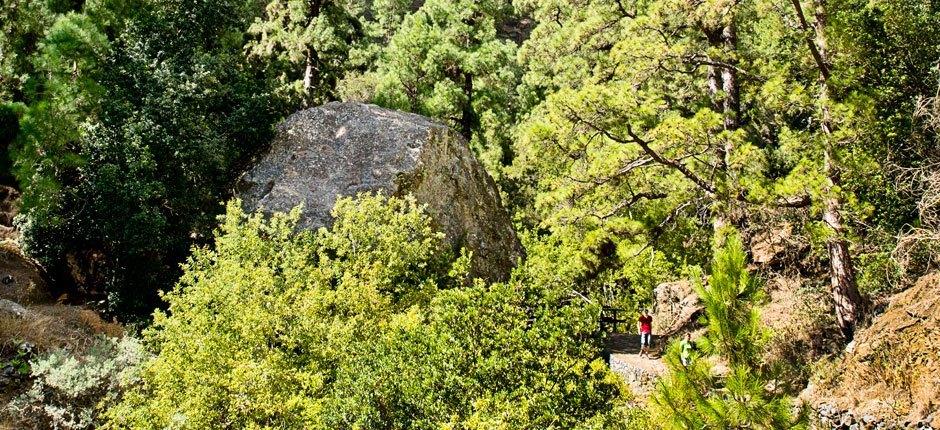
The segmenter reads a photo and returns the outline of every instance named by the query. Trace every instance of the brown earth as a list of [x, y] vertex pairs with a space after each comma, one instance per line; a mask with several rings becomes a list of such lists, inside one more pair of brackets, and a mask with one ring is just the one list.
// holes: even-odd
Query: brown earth
[[118, 336], [124, 331], [120, 324], [105, 322], [95, 311], [79, 306], [74, 306], [57, 303], [50, 293], [49, 283], [42, 267], [21, 253], [15, 242], [8, 240], [0, 242], [0, 346], [0, 350], [27, 343], [32, 344], [39, 352], [63, 348], [73, 350], [80, 350], [99, 334]]
[[91, 345], [95, 337], [102, 335], [115, 337], [124, 335], [124, 327], [118, 323], [105, 321], [94, 311], [86, 308], [58, 303], [50, 292], [50, 283], [43, 268], [21, 252], [17, 243], [19, 235], [12, 224], [12, 220], [16, 213], [18, 193], [11, 188], [0, 186], [0, 429], [11, 429], [18, 428], [4, 415], [3, 410], [8, 401], [24, 391], [32, 383], [27, 376], [11, 370], [12, 359], [20, 360], [25, 350], [28, 359], [38, 353], [62, 349], [81, 354]]
[[15, 242], [9, 240], [5, 240], [0, 243], [0, 298], [5, 299], [24, 305], [50, 302], [52, 298], [49, 292], [49, 283], [42, 267], [29, 258], [22, 254]]
[[798, 248], [799, 246], [794, 244], [793, 226], [788, 223], [784, 223], [773, 228], [757, 232], [750, 240], [750, 251], [753, 263], [761, 265], [770, 265], [779, 263], [787, 252]]
[[843, 356], [826, 366], [821, 367], [810, 386], [801, 396], [814, 406], [826, 405], [837, 409], [850, 411], [856, 416], [869, 415], [899, 423], [917, 422], [931, 416], [933, 428], [940, 428], [940, 332], [940, 272], [921, 279], [911, 288], [893, 297], [884, 313], [876, 317], [869, 328], [859, 331]]
[[62, 349], [80, 352], [98, 335], [121, 336], [125, 330], [120, 324], [103, 320], [97, 312], [83, 307], [63, 304], [53, 300], [47, 279], [42, 268], [32, 260], [22, 255], [14, 242], [6, 241], [0, 243], [0, 360], [27, 343], [38, 352]]
[[776, 275], [767, 281], [765, 287], [768, 301], [760, 309], [761, 322], [770, 330], [771, 338], [767, 344], [766, 361], [775, 364], [780, 372], [781, 381], [786, 381], [789, 392], [795, 394], [804, 389], [812, 373], [811, 364], [841, 351], [843, 344], [843, 337], [832, 314], [832, 305], [827, 291], [810, 287], [811, 283], [797, 274], [788, 276]]
[[647, 396], [654, 389], [656, 380], [667, 370], [662, 358], [662, 352], [666, 339], [656, 336], [651, 340], [653, 344], [650, 351], [651, 358], [639, 357], [639, 334], [612, 334], [609, 343], [609, 348], [611, 353], [609, 363], [611, 370], [620, 375], [631, 389], [632, 393], [642, 398]]

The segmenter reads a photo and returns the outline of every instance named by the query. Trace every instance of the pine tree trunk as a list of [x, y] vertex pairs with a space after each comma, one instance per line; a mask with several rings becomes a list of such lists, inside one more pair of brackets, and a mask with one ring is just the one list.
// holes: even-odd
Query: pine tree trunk
[[[305, 55], [305, 67], [302, 84], [302, 88], [303, 92], [302, 96], [304, 107], [310, 107], [315, 101], [313, 95], [313, 87], [317, 72], [316, 67], [318, 60], [318, 55], [317, 51], [313, 46], [307, 45]], [[323, 4], [322, 0], [310, 0], [307, 5], [309, 8], [309, 20], [307, 25], [311, 24], [312, 20], [320, 15]]]
[[[826, 142], [824, 150], [824, 168], [826, 176], [823, 222], [831, 229], [831, 235], [827, 240], [830, 269], [830, 286], [838, 323], [846, 339], [853, 338], [862, 299], [857, 287], [854, 266], [845, 236], [845, 229], [841, 212], [843, 203], [836, 189], [841, 183], [832, 134], [832, 122], [828, 105], [828, 86], [825, 80], [821, 80], [820, 89], [820, 97], [822, 121], [822, 128]], [[825, 51], [821, 50], [821, 57], [825, 60]]]
[[475, 125], [475, 112], [473, 108], [473, 80], [471, 75], [465, 72], [463, 75], [463, 89], [466, 100], [462, 108], [461, 121], [460, 119], [461, 134], [469, 141], [471, 141], [473, 129]]
[[[724, 92], [723, 108], [724, 116], [724, 125], [726, 130], [731, 131], [737, 130], [739, 126], [740, 106], [740, 93], [736, 65], [734, 59], [730, 56], [724, 61], [728, 64], [721, 69], [722, 79], [722, 88]], [[721, 39], [727, 53], [734, 53], [737, 49], [737, 37], [735, 25], [732, 21], [723, 28]], [[725, 145], [729, 148], [725, 153], [730, 155], [730, 140]], [[726, 159], [725, 164], [729, 163]]]
[[303, 88], [305, 95], [309, 94], [312, 86], [312, 82], [314, 70], [312, 55], [308, 52], [306, 56], [304, 77], [303, 78]]
[[[830, 269], [830, 287], [838, 323], [846, 339], [851, 339], [854, 335], [862, 300], [856, 282], [854, 266], [845, 236], [845, 229], [841, 213], [843, 203], [837, 190], [841, 182], [833, 134], [834, 127], [829, 106], [829, 68], [828, 49], [825, 30], [827, 20], [825, 0], [814, 0], [815, 12], [814, 16], [815, 20], [811, 29], [808, 23], [798, 0], [791, 0], [796, 11], [803, 30], [807, 33], [807, 43], [819, 69], [819, 88], [820, 121], [825, 141], [824, 154], [824, 168], [826, 179], [823, 220], [831, 230], [831, 236], [827, 241]], [[808, 36], [811, 31], [814, 36]]]
[[[737, 71], [734, 66], [733, 55], [737, 48], [737, 42], [735, 25], [733, 16], [728, 23], [721, 28], [707, 31], [710, 44], [721, 49], [727, 54], [727, 58], [723, 58], [709, 65], [707, 70], [708, 84], [712, 106], [715, 111], [722, 112], [724, 129], [731, 133], [739, 128], [740, 95]], [[730, 157], [734, 149], [733, 142], [729, 137], [715, 149], [720, 178], [724, 184], [720, 187], [721, 191], [728, 192], [731, 185]], [[711, 196], [717, 200], [723, 200], [715, 203], [723, 203], [725, 207], [719, 208], [713, 215], [712, 221], [716, 247], [721, 247], [724, 238], [718, 233], [726, 227], [733, 224], [730, 206], [733, 200], [727, 196]]]
[[830, 261], [830, 286], [838, 323], [846, 339], [851, 339], [854, 335], [860, 305], [862, 301], [856, 282], [853, 262], [848, 247], [848, 243], [844, 238], [844, 230], [839, 210], [841, 203], [838, 199], [829, 197], [826, 202], [826, 208], [823, 216], [825, 223], [834, 231], [826, 243]]

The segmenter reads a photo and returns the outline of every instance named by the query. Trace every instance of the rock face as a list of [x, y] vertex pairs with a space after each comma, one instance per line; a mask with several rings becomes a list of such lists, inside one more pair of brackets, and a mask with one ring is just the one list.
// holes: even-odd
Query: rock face
[[523, 253], [495, 184], [472, 154], [466, 142], [460, 135], [441, 124], [422, 116], [385, 109], [366, 104], [334, 102], [293, 114], [281, 124], [270, 149], [242, 178], [238, 187], [238, 194], [247, 210], [260, 210], [267, 214], [285, 212], [302, 203], [301, 228], [313, 229], [332, 224], [330, 212], [338, 196], [350, 196], [365, 192], [381, 192], [386, 195], [402, 196], [410, 193], [421, 203], [425, 204], [436, 228], [444, 233], [455, 250], [465, 247], [474, 253], [472, 275], [491, 280], [504, 280]]
[[697, 320], [703, 309], [702, 305], [691, 283], [687, 281], [677, 281], [660, 284], [654, 290], [654, 333], [668, 336], [681, 332], [694, 330], [699, 327]]

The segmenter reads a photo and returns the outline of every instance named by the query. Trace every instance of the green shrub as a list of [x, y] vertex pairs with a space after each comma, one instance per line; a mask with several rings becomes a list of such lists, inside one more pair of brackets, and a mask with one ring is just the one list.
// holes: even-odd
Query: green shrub
[[364, 196], [337, 201], [334, 227], [313, 233], [294, 233], [298, 210], [265, 221], [261, 215], [244, 216], [237, 203], [231, 203], [213, 249], [196, 249], [176, 290], [166, 295], [169, 311], [157, 313], [146, 338], [158, 355], [143, 368], [143, 384], [107, 413], [115, 428], [295, 428], [299, 429], [386, 428], [607, 428], [617, 419], [621, 383], [598, 358], [599, 347], [591, 338], [597, 324], [596, 308], [564, 302], [565, 295], [519, 283], [487, 285], [466, 280], [468, 257], [445, 254], [441, 236], [433, 231], [429, 219], [412, 199]]
[[94, 428], [102, 424], [101, 414], [105, 407], [118, 401], [126, 389], [139, 381], [138, 369], [147, 356], [139, 340], [129, 335], [119, 339], [101, 336], [97, 339], [85, 353], [77, 356], [64, 351], [46, 354], [31, 362], [31, 375], [34, 379], [33, 385], [28, 391], [14, 399], [7, 407], [7, 411], [17, 423], [25, 428], [84, 429]]

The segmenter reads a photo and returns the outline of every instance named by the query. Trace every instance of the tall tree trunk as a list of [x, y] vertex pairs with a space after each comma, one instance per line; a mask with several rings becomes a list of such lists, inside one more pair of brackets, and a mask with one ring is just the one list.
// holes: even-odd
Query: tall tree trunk
[[862, 300], [856, 284], [854, 266], [848, 247], [848, 243], [844, 236], [844, 230], [840, 212], [841, 200], [831, 196], [826, 198], [823, 220], [834, 232], [827, 242], [827, 248], [830, 260], [830, 287], [835, 306], [837, 320], [846, 339], [852, 339], [855, 330]]
[[305, 95], [309, 94], [313, 79], [314, 67], [312, 55], [308, 49], [305, 61], [305, 70], [303, 80], [303, 88]]
[[[305, 67], [302, 84], [303, 94], [303, 101], [304, 107], [309, 107], [315, 101], [312, 94], [317, 72], [316, 65], [318, 61], [318, 54], [317, 49], [313, 46], [307, 44], [305, 55]], [[314, 19], [320, 15], [322, 7], [322, 0], [310, 0], [307, 5], [310, 9], [309, 14], [308, 27]]]
[[[724, 116], [724, 125], [726, 130], [731, 131], [737, 130], [739, 126], [740, 106], [740, 93], [736, 66], [736, 62], [732, 56], [737, 49], [737, 36], [734, 22], [732, 21], [723, 28], [721, 34], [721, 39], [725, 49], [729, 56], [725, 61], [726, 65], [721, 68], [722, 82], [722, 88], [724, 92], [723, 108]], [[730, 148], [731, 142], [727, 140], [726, 145], [727, 149], [725, 154], [730, 154]], [[725, 163], [729, 163], [726, 158]]]
[[[724, 235], [720, 233], [729, 225], [726, 209], [721, 203], [721, 196], [715, 193], [709, 193], [709, 198], [713, 200], [712, 207], [712, 222], [714, 242], [716, 248], [721, 247], [724, 243]], [[715, 112], [721, 112], [723, 109], [723, 104], [720, 98], [720, 94], [724, 87], [722, 77], [722, 73], [717, 65], [709, 65], [707, 71], [708, 84], [712, 108]], [[727, 170], [728, 153], [729, 149], [727, 144], [723, 144], [715, 148], [715, 154], [717, 165], [718, 174], [723, 175]]]
[[473, 80], [471, 74], [464, 72], [463, 75], [463, 89], [466, 100], [462, 108], [461, 118], [460, 122], [461, 134], [470, 142], [476, 121], [476, 115], [473, 106]]
[[854, 266], [845, 236], [845, 229], [841, 212], [843, 202], [836, 189], [840, 186], [841, 181], [833, 134], [834, 127], [829, 106], [830, 97], [828, 84], [830, 76], [827, 42], [825, 32], [827, 17], [825, 0], [814, 0], [815, 11], [814, 22], [811, 29], [799, 0], [791, 0], [803, 31], [807, 33], [806, 41], [817, 65], [819, 72], [819, 90], [820, 122], [825, 142], [824, 149], [824, 169], [826, 179], [823, 220], [832, 231], [827, 246], [830, 262], [830, 287], [835, 306], [835, 311], [838, 323], [845, 337], [850, 340], [854, 335], [862, 300], [856, 282]]
[[[728, 22], [720, 28], [706, 31], [710, 44], [722, 50], [727, 58], [721, 58], [717, 61], [711, 61], [707, 70], [708, 83], [712, 107], [717, 112], [722, 112], [724, 129], [728, 132], [732, 132], [738, 129], [740, 106], [739, 96], [740, 92], [736, 69], [733, 58], [737, 47], [737, 41], [734, 17], [730, 17]], [[720, 192], [729, 192], [731, 184], [730, 158], [734, 149], [732, 139], [728, 138], [716, 148], [716, 155], [718, 167], [719, 183], [718, 188]], [[714, 213], [712, 219], [713, 229], [717, 234], [725, 227], [733, 224], [731, 204], [733, 200], [729, 195], [722, 196], [718, 195], [713, 197], [725, 206]], [[723, 241], [722, 235], [716, 235], [716, 246], [721, 246]]]

